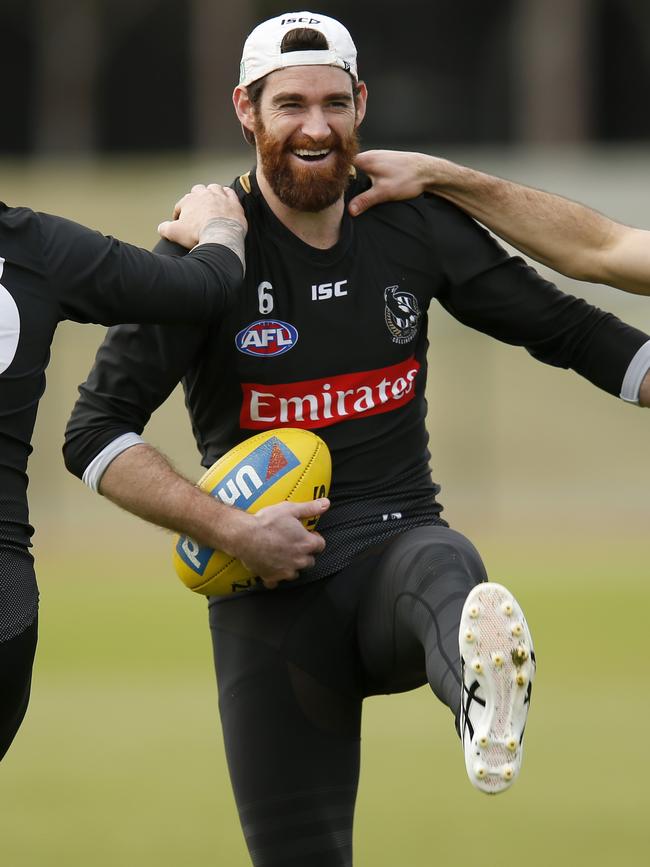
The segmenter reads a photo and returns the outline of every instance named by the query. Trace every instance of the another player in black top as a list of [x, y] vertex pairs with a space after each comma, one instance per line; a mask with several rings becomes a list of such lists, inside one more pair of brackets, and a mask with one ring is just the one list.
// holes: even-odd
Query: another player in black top
[[[545, 363], [571, 368], [615, 396], [621, 394], [649, 336], [551, 285], [518, 259], [510, 258], [483, 229], [454, 207], [432, 196], [382, 205], [353, 220], [346, 214], [345, 201], [365, 188], [365, 178], [349, 178], [357, 128], [365, 112], [366, 90], [357, 78], [354, 46], [342, 25], [318, 14], [285, 15], [259, 25], [246, 42], [235, 106], [246, 135], [256, 143], [258, 168], [234, 182], [249, 224], [244, 289], [217, 328], [177, 332], [161, 326], [121, 326], [110, 331], [69, 422], [65, 450], [67, 466], [91, 486], [136, 513], [240, 557], [277, 591], [253, 590], [209, 603], [222, 722], [232, 782], [253, 864], [269, 867], [350, 865], [353, 811], [358, 777], [361, 703], [368, 694], [406, 690], [427, 682], [454, 713], [461, 728], [470, 780], [485, 792], [501, 791], [517, 776], [534, 663], [530, 637], [516, 602], [486, 582], [485, 569], [472, 543], [444, 523], [428, 464], [425, 388], [428, 317], [433, 299], [463, 323], [525, 349]], [[237, 442], [259, 430], [293, 425], [313, 429], [327, 442], [334, 460], [330, 507], [318, 524], [328, 546], [316, 559], [316, 548], [293, 549], [285, 557], [264, 551], [264, 520], [219, 503], [212, 510], [216, 526], [205, 520], [204, 499], [140, 438], [149, 417], [181, 378], [202, 462], [206, 467]], [[641, 370], [635, 389], [648, 389], [650, 378]], [[496, 718], [509, 721], [501, 734], [494, 728]], [[494, 631], [483, 628], [490, 608]], [[467, 665], [461, 675], [461, 648]]]
[[245, 233], [243, 214], [233, 194], [211, 185], [185, 198], [179, 221], [165, 225], [169, 236], [193, 244], [200, 232], [202, 244], [182, 260], [159, 256], [105, 236], [63, 218], [0, 204], [0, 759], [6, 752], [24, 715], [28, 701], [33, 657], [36, 643], [38, 593], [29, 546], [33, 530], [29, 523], [27, 496], [27, 465], [39, 400], [45, 389], [45, 374], [56, 324], [63, 320], [112, 324], [123, 321], [205, 323], [221, 315], [241, 284], [243, 269], [236, 250]]

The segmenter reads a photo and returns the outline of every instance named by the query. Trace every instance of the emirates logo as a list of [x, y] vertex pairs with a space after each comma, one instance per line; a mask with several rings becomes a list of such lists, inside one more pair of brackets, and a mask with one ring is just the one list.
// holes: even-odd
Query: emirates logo
[[326, 427], [340, 422], [397, 410], [409, 403], [415, 397], [415, 381], [421, 365], [416, 359], [410, 358], [393, 366], [313, 380], [275, 384], [241, 383], [243, 398], [239, 424], [245, 429], [265, 429], [288, 426], [309, 429]]

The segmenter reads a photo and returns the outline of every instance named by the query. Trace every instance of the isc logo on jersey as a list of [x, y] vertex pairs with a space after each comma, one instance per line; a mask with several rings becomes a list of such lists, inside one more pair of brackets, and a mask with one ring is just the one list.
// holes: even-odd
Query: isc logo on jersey
[[[283, 443], [274, 436], [263, 443], [240, 462], [208, 492], [225, 503], [248, 511], [254, 503], [281, 478], [300, 464], [298, 457]], [[202, 547], [187, 536], [180, 536], [176, 546], [176, 552], [186, 564], [199, 575], [203, 575], [207, 564], [214, 551], [208, 547]]]
[[285, 353], [294, 347], [298, 339], [298, 331], [293, 325], [279, 320], [268, 319], [256, 321], [240, 331], [235, 338], [236, 345], [239, 351], [248, 355], [270, 357], [277, 356]]

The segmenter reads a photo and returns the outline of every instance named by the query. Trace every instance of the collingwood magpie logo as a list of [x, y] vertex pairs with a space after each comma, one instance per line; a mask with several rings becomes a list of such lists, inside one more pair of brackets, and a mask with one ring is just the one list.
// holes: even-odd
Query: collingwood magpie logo
[[398, 285], [385, 287], [384, 295], [385, 301], [385, 322], [394, 342], [400, 344], [410, 342], [417, 334], [420, 315], [419, 305], [416, 297], [411, 293], [401, 290]]

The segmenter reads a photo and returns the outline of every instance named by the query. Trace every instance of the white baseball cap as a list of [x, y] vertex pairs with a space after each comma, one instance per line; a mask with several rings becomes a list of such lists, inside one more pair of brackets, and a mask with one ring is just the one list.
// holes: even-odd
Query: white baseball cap
[[[240, 69], [240, 86], [246, 86], [274, 71], [289, 67], [305, 65], [326, 65], [339, 67], [348, 72], [357, 80], [357, 51], [348, 30], [338, 21], [324, 15], [304, 11], [286, 13], [261, 23], [251, 32], [244, 44]], [[327, 41], [329, 49], [281, 52], [282, 40], [286, 33], [297, 28], [308, 28], [321, 32]]]

